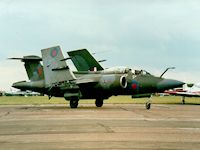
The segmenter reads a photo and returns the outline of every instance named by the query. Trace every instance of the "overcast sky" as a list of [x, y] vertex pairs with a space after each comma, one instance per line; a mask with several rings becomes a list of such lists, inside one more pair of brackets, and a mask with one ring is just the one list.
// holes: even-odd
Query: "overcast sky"
[[0, 82], [0, 90], [9, 90], [13, 82], [24, 80], [28, 80], [25, 70], [22, 62], [6, 60], [9, 57], [21, 57], [25, 55], [41, 55], [40, 49], [60, 45], [65, 56], [67, 56], [67, 51], [82, 48], [86, 48], [91, 52], [99, 52], [94, 56], [99, 59], [108, 59], [102, 64], [104, 67], [121, 66], [127, 66], [133, 68], [141, 68], [147, 70], [155, 75], [160, 75], [165, 68], [173, 65], [177, 68], [168, 72], [165, 77], [177, 79], [187, 82], [200, 82], [200, 13], [200, 0], [125, 0], [121, 1], [115, 0], [30, 0], [0, 0]]

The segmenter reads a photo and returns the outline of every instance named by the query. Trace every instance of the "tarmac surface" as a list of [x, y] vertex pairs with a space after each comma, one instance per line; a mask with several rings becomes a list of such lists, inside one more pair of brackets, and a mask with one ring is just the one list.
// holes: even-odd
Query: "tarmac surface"
[[200, 105], [169, 105], [153, 104], [152, 109], [147, 111], [142, 104], [106, 104], [101, 108], [97, 108], [92, 104], [82, 104], [76, 109], [71, 109], [65, 105], [7, 105], [0, 106], [0, 149], [5, 150], [13, 149], [14, 150], [49, 150], [53, 149], [86, 150], [112, 150], [130, 150], [134, 149], [147, 150], [162, 150], [187, 150], [200, 149]]

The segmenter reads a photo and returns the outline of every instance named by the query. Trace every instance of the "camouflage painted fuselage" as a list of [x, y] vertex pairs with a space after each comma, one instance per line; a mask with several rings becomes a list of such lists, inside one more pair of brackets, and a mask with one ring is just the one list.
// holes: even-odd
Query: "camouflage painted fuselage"
[[[166, 91], [164, 90], [175, 88], [181, 86], [183, 83], [179, 81], [175, 80], [161, 78], [150, 75], [136, 75], [138, 76], [133, 75], [131, 80], [126, 80], [126, 74], [114, 74], [104, 73], [106, 74], [93, 72], [81, 74], [77, 72], [75, 74], [78, 79], [82, 79], [83, 77], [86, 82], [86, 83], [79, 84], [76, 88], [76, 89], [80, 90], [80, 95], [79, 95], [81, 99], [96, 99], [100, 97], [103, 99], [106, 99], [113, 95], [129, 95], [137, 97], [144, 96], [144, 97], [148, 96], [153, 93]], [[69, 83], [64, 81], [63, 82], [55, 83], [56, 87], [55, 87], [50, 90], [48, 89], [50, 88], [45, 88], [45, 84], [44, 80], [39, 80], [41, 81], [34, 81], [28, 82], [24, 81], [15, 83], [14, 82], [13, 87], [23, 90], [29, 90], [46, 94], [58, 97], [64, 97], [65, 93], [69, 92], [70, 91], [72, 90], [66, 87], [71, 86], [71, 84], [76, 84], [78, 81]], [[145, 94], [147, 95], [142, 95]]]
[[[102, 70], [103, 68], [99, 66], [99, 71], [86, 71], [72, 72], [66, 63], [61, 50], [59, 46], [53, 47], [41, 50], [42, 55], [43, 67], [40, 63], [40, 58], [34, 56], [24, 57], [19, 59], [25, 62], [26, 71], [29, 76], [30, 82], [25, 81], [14, 83], [13, 87], [23, 90], [29, 90], [46, 94], [50, 96], [63, 97], [68, 100], [75, 99], [106, 99], [113, 95], [129, 95], [139, 97], [148, 95], [148, 97], [151, 93], [162, 92], [165, 90], [178, 87], [182, 85], [183, 83], [179, 81], [175, 80], [166, 79], [154, 76], [144, 71], [137, 71], [133, 72], [132, 70], [127, 68], [118, 70], [106, 69]], [[91, 66], [89, 65], [84, 69], [90, 68], [95, 65], [92, 64]]]

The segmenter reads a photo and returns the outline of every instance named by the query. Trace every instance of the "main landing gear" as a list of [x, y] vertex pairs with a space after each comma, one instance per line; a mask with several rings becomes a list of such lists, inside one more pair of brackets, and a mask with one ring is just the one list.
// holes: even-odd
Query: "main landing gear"
[[185, 104], [185, 96], [183, 96], [182, 99], [182, 104]]
[[103, 105], [103, 99], [99, 98], [97, 99], [96, 99], [95, 103], [96, 107], [102, 107]]
[[73, 108], [77, 108], [78, 106], [78, 102], [80, 101], [76, 98], [74, 98], [70, 100], [70, 107]]
[[[73, 108], [77, 108], [78, 106], [79, 99], [77, 98], [72, 98], [70, 101], [70, 107]], [[103, 105], [103, 99], [99, 98], [97, 99], [96, 99], [95, 103], [96, 107], [102, 107]]]
[[[78, 106], [79, 99], [75, 98], [72, 98], [70, 101], [70, 107], [73, 108], [77, 108]], [[103, 105], [103, 99], [99, 98], [101, 99], [96, 99], [95, 103], [96, 107], [102, 107]]]
[[151, 95], [148, 99], [148, 100], [145, 105], [145, 106], [148, 111], [151, 107], [152, 100], [152, 96]]

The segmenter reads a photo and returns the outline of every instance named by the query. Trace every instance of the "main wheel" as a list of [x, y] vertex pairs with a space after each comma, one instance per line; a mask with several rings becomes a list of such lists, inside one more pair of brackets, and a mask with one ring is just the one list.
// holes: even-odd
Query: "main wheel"
[[70, 100], [70, 107], [73, 108], [77, 108], [78, 106], [78, 100]]
[[102, 107], [103, 105], [103, 99], [96, 99], [95, 103], [96, 107]]

